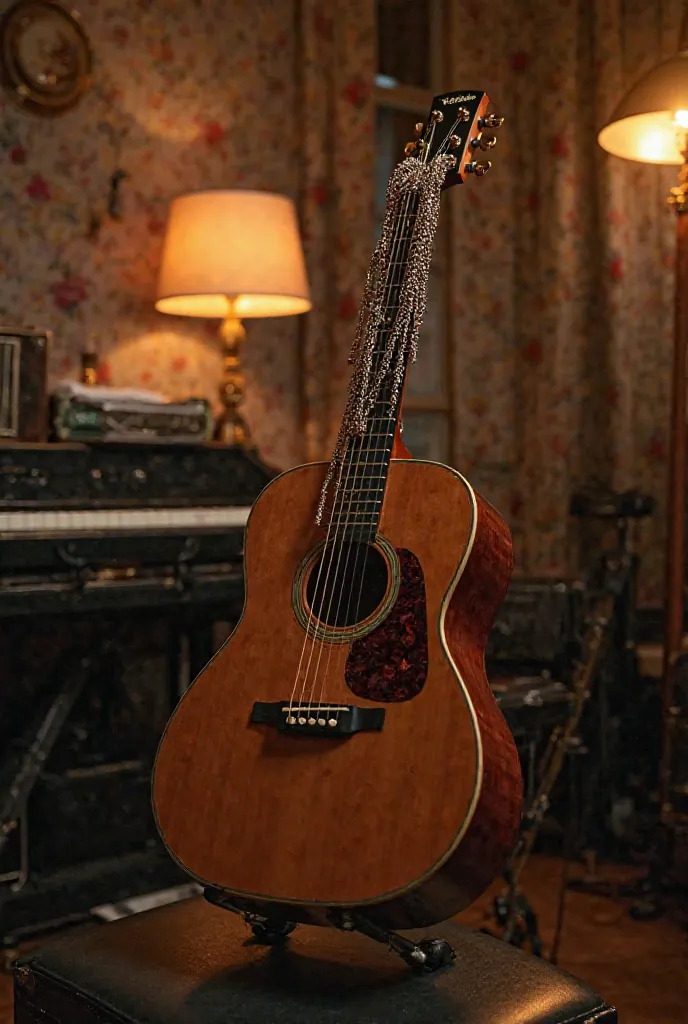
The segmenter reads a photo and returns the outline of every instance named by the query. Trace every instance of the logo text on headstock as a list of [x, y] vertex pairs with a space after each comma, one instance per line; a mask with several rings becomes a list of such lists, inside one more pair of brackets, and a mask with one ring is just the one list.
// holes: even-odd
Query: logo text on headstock
[[464, 102], [469, 102], [473, 101], [477, 98], [475, 94], [460, 94], [462, 95], [451, 96], [441, 99], [442, 105], [451, 105]]

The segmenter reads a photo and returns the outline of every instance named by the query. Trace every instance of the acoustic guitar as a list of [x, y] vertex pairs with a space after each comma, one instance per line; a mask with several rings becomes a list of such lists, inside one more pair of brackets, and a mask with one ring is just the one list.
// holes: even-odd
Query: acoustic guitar
[[484, 647], [513, 568], [510, 534], [499, 514], [454, 468], [410, 457], [401, 440], [399, 421], [403, 383], [423, 315], [432, 248], [442, 189], [489, 169], [479, 154], [493, 146], [501, 120], [488, 112], [487, 95], [470, 91], [440, 94], [390, 180], [382, 234], [372, 258], [353, 353], [349, 396], [333, 460], [290, 469], [268, 484], [252, 508], [245, 535], [246, 598], [242, 617], [229, 639], [187, 690], [168, 723], [154, 763], [153, 804], [160, 835], [171, 856], [202, 885], [222, 895], [232, 909], [284, 920], [336, 925], [362, 919], [388, 929], [426, 926], [448, 918], [470, 904], [494, 879], [514, 844], [520, 819], [522, 785], [515, 743], [490, 691], [484, 668]]

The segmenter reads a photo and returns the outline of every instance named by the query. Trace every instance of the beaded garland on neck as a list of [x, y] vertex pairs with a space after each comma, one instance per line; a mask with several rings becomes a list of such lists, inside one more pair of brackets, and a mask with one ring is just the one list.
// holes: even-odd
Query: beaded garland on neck
[[[455, 164], [455, 157], [441, 153], [427, 165], [415, 157], [407, 158], [396, 167], [387, 186], [385, 214], [380, 237], [371, 258], [355, 337], [349, 358], [354, 367], [349, 385], [346, 406], [332, 458], [323, 486], [316, 515], [316, 525], [322, 525], [330, 484], [337, 478], [351, 438], [364, 435], [368, 417], [379, 393], [388, 376], [390, 385], [389, 404], [391, 410], [395, 410], [403, 382], [407, 359], [416, 360], [418, 336], [426, 309], [429, 274], [440, 209], [440, 196], [447, 172]], [[401, 286], [396, 316], [387, 336], [384, 348], [375, 361], [374, 354], [381, 327], [385, 320], [387, 295], [395, 238], [395, 230], [402, 216], [401, 203], [418, 198], [406, 268]], [[333, 497], [336, 501], [338, 484]]]

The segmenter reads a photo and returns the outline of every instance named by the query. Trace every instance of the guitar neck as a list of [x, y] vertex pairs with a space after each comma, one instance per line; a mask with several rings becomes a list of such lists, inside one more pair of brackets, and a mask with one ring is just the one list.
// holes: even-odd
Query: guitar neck
[[[332, 524], [338, 535], [354, 540], [367, 541], [374, 539], [377, 531], [401, 403], [400, 395], [392, 404], [392, 369], [398, 356], [395, 345], [389, 370], [382, 382], [378, 394], [369, 414], [363, 434], [350, 440], [343, 463], [340, 483], [334, 503]], [[388, 266], [384, 305], [384, 318], [378, 331], [372, 362], [372, 373], [376, 374], [380, 369], [399, 308], [400, 295], [407, 268], [412, 235], [417, 213], [417, 198], [411, 196], [400, 213], [393, 231]]]

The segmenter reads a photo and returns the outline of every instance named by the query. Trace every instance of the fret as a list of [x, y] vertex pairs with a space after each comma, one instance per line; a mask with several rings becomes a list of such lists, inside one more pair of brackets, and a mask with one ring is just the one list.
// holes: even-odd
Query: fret
[[[365, 480], [387, 480], [387, 473], [374, 473], [369, 476], [368, 472], [365, 476]], [[341, 486], [344, 487], [346, 483], [354, 482], [355, 477], [346, 477], [342, 482]], [[384, 484], [377, 489], [384, 490], [385, 488]], [[356, 478], [362, 480], [363, 476]]]
[[[363, 470], [368, 467], [373, 468], [384, 466], [386, 468], [390, 462], [387, 456], [390, 452], [377, 452], [373, 450], [370, 457], [366, 460], [353, 462], [346, 460], [354, 473]], [[343, 474], [346, 478], [346, 469]]]
[[357, 527], [366, 526], [377, 526], [378, 521], [378, 517], [377, 513], [373, 514], [371, 512], [370, 516], [363, 516], [359, 515], [352, 517], [341, 515], [333, 515], [331, 518], [331, 525], [336, 527], [341, 526]]
[[346, 501], [335, 500], [335, 509], [341, 510], [346, 509], [352, 510], [359, 509], [365, 512], [374, 512], [377, 507], [382, 504], [382, 498], [370, 499], [363, 499], [360, 501], [349, 501], [348, 496]]
[[388, 452], [392, 452], [391, 447], [379, 447], [376, 443], [369, 449], [364, 449], [360, 446], [357, 452], [353, 450], [351, 451], [351, 455], [363, 455], [366, 453], [371, 452], [375, 455], [383, 455]]
[[353, 492], [364, 493], [368, 495], [384, 495], [385, 485], [377, 482], [369, 485], [367, 481], [360, 478], [356, 481], [350, 480], [340, 486], [339, 492], [350, 496]]
[[340, 483], [340, 489], [348, 491], [352, 489], [364, 489], [367, 491], [377, 491], [384, 492], [385, 485], [382, 481], [386, 481], [387, 474], [372, 474], [369, 476], [363, 472], [346, 476]]
[[[378, 506], [382, 503], [382, 499], [352, 499], [347, 502], [347, 509], [358, 509], [359, 506], [368, 505]], [[374, 509], [369, 511], [374, 511]]]
[[366, 460], [369, 455], [384, 454], [391, 452], [392, 448], [389, 446], [382, 446], [374, 444], [363, 444], [350, 450], [348, 454], [347, 462], [351, 465], [357, 464], [364, 467], [368, 464]]

